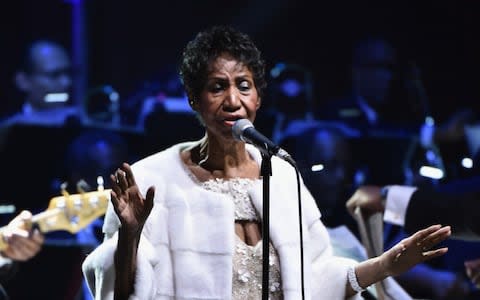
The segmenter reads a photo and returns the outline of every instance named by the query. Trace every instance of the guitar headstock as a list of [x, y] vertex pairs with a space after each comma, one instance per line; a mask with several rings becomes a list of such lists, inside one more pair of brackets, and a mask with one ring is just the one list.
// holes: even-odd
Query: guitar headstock
[[50, 201], [47, 210], [33, 217], [33, 222], [37, 223], [42, 232], [47, 232], [60, 230], [64, 230], [72, 233], [76, 233], [87, 226], [96, 219], [105, 214], [110, 198], [110, 189], [105, 189], [101, 188], [96, 191], [84, 192], [76, 194], [71, 194], [65, 193], [61, 196], [53, 197]]

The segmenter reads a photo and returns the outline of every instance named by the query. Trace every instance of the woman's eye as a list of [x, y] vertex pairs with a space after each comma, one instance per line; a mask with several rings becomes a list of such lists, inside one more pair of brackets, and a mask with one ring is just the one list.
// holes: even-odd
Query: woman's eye
[[218, 92], [222, 90], [223, 88], [223, 86], [222, 85], [217, 83], [217, 84], [212, 85], [210, 89], [210, 91], [216, 93], [214, 92]]
[[250, 89], [250, 85], [248, 81], [242, 81], [241, 83], [240, 81], [239, 88], [240, 90], [245, 91]]

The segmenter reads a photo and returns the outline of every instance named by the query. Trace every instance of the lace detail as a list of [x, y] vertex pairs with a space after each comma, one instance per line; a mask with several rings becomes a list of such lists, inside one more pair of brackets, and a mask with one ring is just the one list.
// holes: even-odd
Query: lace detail
[[[237, 300], [262, 299], [262, 241], [260, 241], [254, 246], [249, 246], [237, 236], [233, 258], [232, 299]], [[227, 180], [218, 178], [199, 183], [204, 189], [224, 194], [234, 202], [235, 206], [235, 221], [244, 220], [255, 221], [259, 220], [258, 215], [248, 194], [248, 189], [254, 184], [255, 180], [244, 178], [236, 178]], [[283, 299], [281, 284], [280, 263], [276, 252], [271, 242], [269, 248], [269, 299], [274, 300], [279, 300]]]
[[[236, 300], [245, 299], [262, 299], [262, 241], [260, 241], [254, 246], [249, 246], [237, 237], [233, 262], [233, 278], [232, 282], [233, 288], [233, 292], [232, 299]], [[270, 242], [269, 251], [269, 299], [274, 300], [279, 300], [283, 299], [281, 284], [280, 265], [278, 256], [272, 244]]]
[[248, 190], [253, 186], [255, 180], [244, 178], [236, 178], [225, 180], [221, 178], [215, 178], [217, 179], [212, 179], [205, 182], [201, 183], [202, 187], [207, 190], [225, 194], [228, 198], [232, 200], [235, 206], [235, 220], [238, 221], [244, 220], [249, 221], [255, 221], [260, 220], [248, 194]]

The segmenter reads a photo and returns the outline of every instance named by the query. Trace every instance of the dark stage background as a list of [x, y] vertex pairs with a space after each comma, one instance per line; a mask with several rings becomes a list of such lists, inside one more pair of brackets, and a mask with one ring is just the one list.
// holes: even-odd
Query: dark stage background
[[[480, 43], [479, 39], [480, 13], [474, 0], [442, 1], [354, 1], [256, 0], [232, 1], [197, 0], [157, 1], [66, 0], [18, 0], [3, 2], [0, 12], [0, 118], [20, 108], [22, 100], [13, 83], [13, 74], [25, 46], [34, 39], [47, 38], [59, 41], [71, 52], [76, 69], [74, 99], [81, 103], [90, 90], [102, 85], [110, 85], [119, 92], [121, 106], [131, 107], [157, 83], [166, 80], [175, 69], [183, 47], [197, 32], [213, 24], [231, 24], [250, 34], [263, 52], [269, 68], [280, 62], [304, 66], [312, 72], [314, 83], [314, 98], [318, 106], [342, 95], [348, 88], [348, 67], [352, 44], [358, 39], [369, 34], [381, 34], [392, 40], [404, 59], [415, 61], [420, 68], [433, 116], [439, 121], [445, 120], [454, 111], [465, 108], [480, 112]], [[17, 137], [9, 139], [9, 146], [0, 155], [3, 174], [10, 179], [0, 189], [0, 204], [16, 202], [18, 208], [45, 207], [48, 199], [59, 194], [51, 195], [50, 176], [62, 162], [57, 154], [70, 142], [73, 135], [63, 133], [32, 131], [26, 135], [21, 129]], [[31, 262], [22, 266], [17, 281], [12, 282], [14, 290], [24, 291], [28, 289], [38, 294], [40, 300], [43, 291], [52, 299], [52, 283], [63, 286], [70, 292], [76, 292], [81, 279], [80, 264], [85, 254], [83, 248], [73, 247], [58, 248], [54, 245], [49, 247]], [[162, 137], [155, 136], [149, 140], [138, 140], [136, 135], [127, 136], [133, 161], [156, 148], [155, 141], [162, 141], [162, 146], [193, 133], [167, 121], [167, 126], [161, 125]], [[42, 174], [31, 178], [33, 172]], [[7, 215], [6, 222], [15, 216]], [[147, 144], [149, 149], [138, 149]]]
[[349, 48], [352, 42], [368, 33], [382, 33], [394, 41], [402, 55], [415, 61], [421, 69], [431, 106], [437, 118], [442, 119], [455, 108], [476, 106], [480, 95], [479, 81], [480, 45], [478, 38], [480, 12], [475, 9], [475, 1], [321, 1], [295, 0], [237, 1], [134, 1], [52, 0], [34, 1], [19, 0], [4, 4], [0, 13], [2, 19], [1, 34], [2, 39], [0, 91], [2, 113], [18, 107], [18, 98], [12, 86], [12, 74], [20, 51], [28, 41], [43, 36], [61, 41], [74, 52], [85, 82], [80, 84], [78, 95], [83, 95], [81, 91], [103, 84], [111, 84], [120, 94], [122, 102], [143, 89], [148, 82], [153, 82], [171, 70], [177, 63], [182, 47], [198, 31], [211, 24], [227, 23], [235, 25], [253, 36], [271, 66], [281, 61], [307, 66], [314, 73], [316, 102], [321, 103], [340, 94], [346, 88]]

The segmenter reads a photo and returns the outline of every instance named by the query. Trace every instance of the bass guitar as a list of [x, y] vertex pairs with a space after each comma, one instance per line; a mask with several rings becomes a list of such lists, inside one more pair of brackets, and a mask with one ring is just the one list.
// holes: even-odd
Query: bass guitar
[[[88, 226], [91, 223], [106, 213], [107, 206], [110, 199], [110, 189], [99, 188], [97, 191], [84, 192], [76, 194], [69, 194], [64, 191], [62, 196], [53, 197], [49, 202], [48, 208], [44, 211], [32, 216], [32, 226], [36, 227], [43, 233], [62, 230], [67, 231], [73, 234]], [[0, 251], [6, 249], [8, 245], [5, 240], [4, 234], [8, 229], [8, 225], [0, 228]]]

